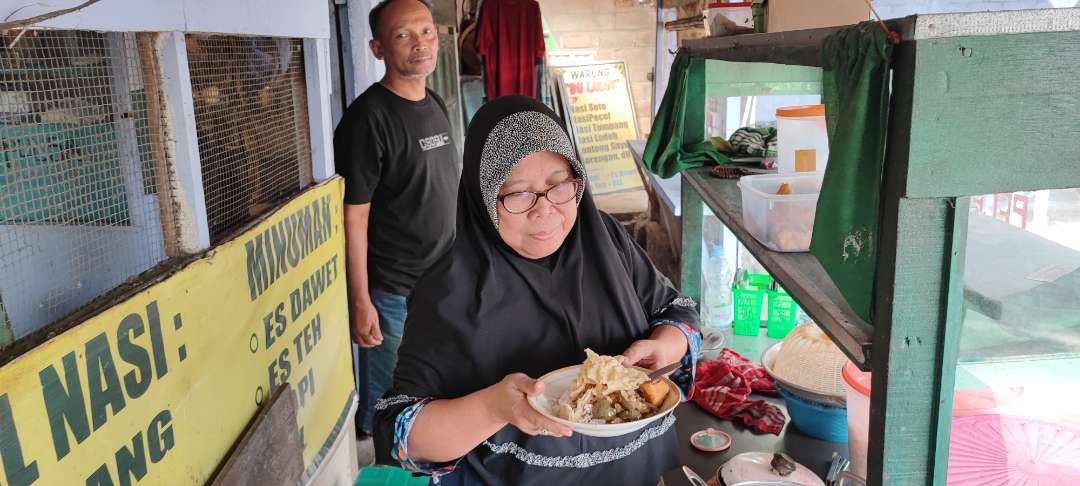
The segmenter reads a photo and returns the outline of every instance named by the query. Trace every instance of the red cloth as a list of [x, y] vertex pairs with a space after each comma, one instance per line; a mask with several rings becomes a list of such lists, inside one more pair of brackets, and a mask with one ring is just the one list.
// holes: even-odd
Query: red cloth
[[477, 49], [484, 61], [487, 100], [492, 100], [502, 95], [517, 94], [535, 97], [537, 85], [536, 72], [536, 60], [545, 54], [545, 45], [539, 4], [534, 0], [485, 0], [481, 7], [477, 39]]
[[698, 363], [696, 370], [694, 402], [718, 417], [727, 420], [739, 419], [746, 426], [759, 431], [779, 435], [785, 425], [786, 417], [781, 409], [763, 400], [749, 400], [749, 395], [753, 392], [776, 394], [773, 381], [762, 367], [748, 360], [730, 349], [723, 349], [717, 359]]

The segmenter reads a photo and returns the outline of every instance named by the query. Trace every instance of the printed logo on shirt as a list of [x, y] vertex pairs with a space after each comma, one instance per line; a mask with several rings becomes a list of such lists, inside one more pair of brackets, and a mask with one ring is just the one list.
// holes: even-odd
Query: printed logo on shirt
[[450, 135], [446, 132], [443, 133], [419, 139], [419, 143], [423, 151], [428, 151], [445, 146], [450, 144]]

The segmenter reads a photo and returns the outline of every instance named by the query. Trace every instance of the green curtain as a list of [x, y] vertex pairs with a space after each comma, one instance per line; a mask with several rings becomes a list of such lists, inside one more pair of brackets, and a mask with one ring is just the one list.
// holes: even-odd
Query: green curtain
[[830, 153], [821, 193], [817, 207], [811, 250], [831, 277], [854, 311], [868, 322], [873, 322], [874, 283], [879, 242], [882, 183], [890, 88], [889, 64], [892, 48], [883, 29], [876, 23], [866, 22], [832, 34], [824, 40], [822, 49], [823, 77], [823, 95], [827, 119]]
[[705, 83], [705, 59], [693, 59], [681, 50], [672, 64], [668, 84], [644, 151], [643, 160], [647, 169], [665, 178], [671, 177], [689, 168], [700, 167], [709, 162], [725, 165], [731, 161], [708, 141], [704, 132]]

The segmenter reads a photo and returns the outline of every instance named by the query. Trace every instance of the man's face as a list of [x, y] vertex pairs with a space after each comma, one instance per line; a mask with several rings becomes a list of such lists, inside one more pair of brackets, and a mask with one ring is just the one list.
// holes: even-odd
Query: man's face
[[376, 58], [384, 61], [387, 69], [400, 77], [407, 79], [418, 79], [425, 78], [435, 71], [438, 46], [437, 30], [430, 11], [417, 0], [400, 0], [389, 4], [381, 14], [379, 32], [373, 33], [375, 37], [369, 44]]

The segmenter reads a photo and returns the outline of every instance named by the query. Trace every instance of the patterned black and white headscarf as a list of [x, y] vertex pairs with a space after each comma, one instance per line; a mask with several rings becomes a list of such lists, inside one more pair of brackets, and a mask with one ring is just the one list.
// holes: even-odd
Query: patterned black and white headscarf
[[[482, 149], [479, 178], [485, 206], [495, 228], [500, 227], [496, 204], [499, 190], [515, 166], [525, 157], [533, 153], [546, 151], [558, 154], [567, 160], [576, 176], [587, 182], [586, 171], [575, 154], [567, 133], [558, 122], [549, 115], [536, 111], [522, 111], [506, 117], [497, 123], [488, 135]], [[580, 203], [586, 183], [579, 186], [577, 199]]]

